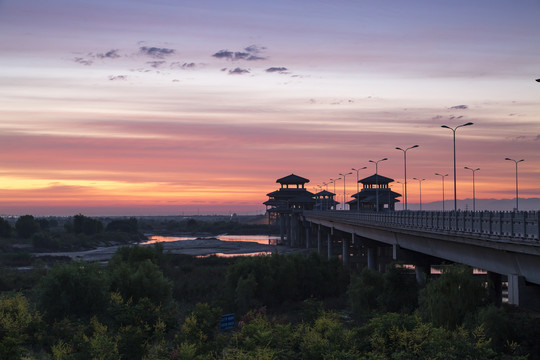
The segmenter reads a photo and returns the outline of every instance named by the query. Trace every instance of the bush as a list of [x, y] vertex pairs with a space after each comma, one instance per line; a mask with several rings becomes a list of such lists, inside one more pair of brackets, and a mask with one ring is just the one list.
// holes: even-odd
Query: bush
[[69, 264], [55, 265], [47, 275], [42, 280], [38, 285], [37, 290], [38, 303], [40, 307], [49, 318], [58, 319], [68, 316], [89, 317], [103, 312], [108, 300], [109, 281], [106, 272], [97, 264], [75, 262]]
[[428, 282], [425, 288], [420, 293], [419, 299], [420, 311], [424, 319], [428, 320], [436, 326], [443, 326], [449, 329], [454, 329], [463, 323], [466, 317], [474, 315], [475, 311], [484, 303], [486, 296], [486, 291], [479, 279], [473, 276], [472, 268], [464, 265], [452, 265], [445, 269], [439, 278]]

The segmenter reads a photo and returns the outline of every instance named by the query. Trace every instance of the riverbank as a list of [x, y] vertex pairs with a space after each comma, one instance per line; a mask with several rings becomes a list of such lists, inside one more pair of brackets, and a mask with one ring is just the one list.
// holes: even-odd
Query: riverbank
[[[296, 249], [281, 245], [275, 245], [261, 244], [256, 242], [242, 241], [224, 241], [214, 238], [200, 238], [192, 240], [183, 240], [164, 242], [159, 243], [163, 246], [164, 251], [174, 254], [183, 254], [195, 256], [208, 256], [212, 255], [225, 256], [240, 256], [277, 253], [283, 254], [302, 251], [304, 249]], [[112, 257], [119, 247], [127, 245], [116, 245], [96, 248], [91, 250], [70, 252], [35, 253], [35, 257], [49, 256], [68, 257], [74, 260], [89, 261], [107, 261]], [[152, 244], [148, 244], [143, 246], [153, 246]]]

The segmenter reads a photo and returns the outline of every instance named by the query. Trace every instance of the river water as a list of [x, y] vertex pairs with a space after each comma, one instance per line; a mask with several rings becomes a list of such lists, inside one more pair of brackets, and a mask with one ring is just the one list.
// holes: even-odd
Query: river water
[[[248, 242], [252, 242], [260, 244], [273, 245], [277, 243], [280, 238], [279, 236], [259, 235], [220, 235], [216, 236], [209, 236], [205, 238], [213, 238], [217, 239], [221, 241], [233, 241]], [[145, 245], [157, 243], [162, 242], [170, 242], [188, 240], [194, 240], [199, 239], [202, 237], [190, 236], [169, 236], [151, 235], [147, 235], [148, 240], [139, 244]]]

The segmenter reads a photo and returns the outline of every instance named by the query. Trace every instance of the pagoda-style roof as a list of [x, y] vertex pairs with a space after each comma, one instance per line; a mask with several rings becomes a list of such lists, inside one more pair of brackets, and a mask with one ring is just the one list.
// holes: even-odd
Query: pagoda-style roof
[[357, 182], [364, 184], [387, 184], [394, 181], [395, 180], [381, 175], [379, 174], [374, 174], [370, 176], [360, 180]]
[[316, 197], [331, 197], [335, 196], [335, 194], [326, 190], [324, 190], [315, 194]]
[[294, 174], [290, 174], [290, 175], [284, 177], [276, 180], [276, 183], [284, 184], [288, 185], [292, 184], [296, 185], [297, 184], [304, 184], [309, 182], [310, 180], [299, 176]]

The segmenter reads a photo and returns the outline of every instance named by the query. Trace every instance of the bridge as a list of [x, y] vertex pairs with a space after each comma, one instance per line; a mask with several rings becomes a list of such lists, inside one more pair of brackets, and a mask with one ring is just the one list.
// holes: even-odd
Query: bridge
[[430, 274], [431, 265], [453, 262], [464, 264], [486, 271], [490, 293], [496, 303], [501, 303], [503, 282], [508, 284], [508, 303], [538, 309], [540, 305], [540, 212], [478, 212], [396, 211], [380, 212], [358, 211], [325, 211], [293, 210], [286, 214], [281, 214], [282, 240], [291, 246], [313, 248], [322, 253], [326, 252], [328, 256], [340, 256], [345, 266], [356, 267], [366, 266], [375, 270], [383, 271], [388, 264], [395, 261], [413, 265], [419, 282], [423, 283]]
[[317, 248], [318, 253], [326, 252], [328, 257], [340, 256], [345, 266], [353, 268], [366, 267], [383, 272], [390, 263], [397, 261], [415, 268], [418, 283], [422, 284], [431, 273], [432, 266], [447, 263], [461, 263], [486, 272], [489, 293], [495, 303], [501, 303], [503, 283], [508, 286], [508, 303], [540, 310], [540, 212], [436, 211], [396, 211], [394, 206], [400, 194], [392, 192], [389, 185], [393, 180], [377, 173], [359, 181], [363, 186], [362, 190], [352, 196], [353, 200], [347, 202], [350, 210], [336, 210], [338, 202], [334, 200], [335, 193], [324, 191], [314, 194], [304, 189], [309, 180], [294, 174], [276, 180], [282, 188], [268, 194], [269, 200], [264, 203], [271, 219], [280, 225], [282, 243], [295, 247]]

